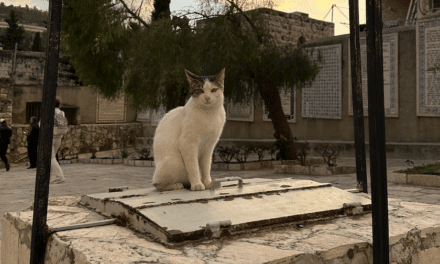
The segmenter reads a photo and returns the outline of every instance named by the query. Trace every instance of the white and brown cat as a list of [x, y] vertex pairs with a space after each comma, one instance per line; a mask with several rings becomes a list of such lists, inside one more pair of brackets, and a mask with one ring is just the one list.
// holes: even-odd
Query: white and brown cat
[[155, 172], [153, 178], [153, 184], [158, 190], [163, 191], [176, 190], [190, 187], [192, 190], [199, 191], [211, 188], [211, 178], [210, 174], [212, 157], [213, 152], [222, 132], [226, 119], [226, 115], [224, 107], [224, 88], [225, 68], [217, 76], [198, 76], [186, 70], [185, 72], [190, 85], [190, 93], [192, 94], [185, 106], [176, 108], [167, 113], [160, 122], [156, 130], [153, 144], [155, 164]]

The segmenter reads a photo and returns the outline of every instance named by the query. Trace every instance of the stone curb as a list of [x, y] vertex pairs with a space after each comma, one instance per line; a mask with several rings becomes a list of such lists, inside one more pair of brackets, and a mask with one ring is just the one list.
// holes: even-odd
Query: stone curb
[[433, 175], [417, 174], [409, 174], [397, 172], [401, 170], [392, 170], [394, 171], [389, 171], [387, 178], [388, 182], [407, 184], [414, 185], [433, 187], [440, 187], [440, 176]]
[[275, 165], [274, 168], [276, 173], [285, 174], [311, 175], [324, 176], [329, 176], [343, 174], [349, 174], [356, 173], [356, 167], [348, 166], [342, 166], [328, 167], [327, 165], [321, 166], [316, 166], [312, 165], [308, 166], [296, 165]]

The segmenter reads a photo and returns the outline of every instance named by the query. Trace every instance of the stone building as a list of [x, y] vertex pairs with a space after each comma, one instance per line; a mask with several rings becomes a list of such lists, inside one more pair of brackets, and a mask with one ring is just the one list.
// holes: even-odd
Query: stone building
[[[69, 123], [69, 132], [64, 138], [60, 148], [63, 152], [63, 156], [74, 157], [81, 153], [125, 148], [134, 146], [135, 138], [141, 134], [141, 124], [136, 121], [136, 111], [129, 108], [123, 95], [113, 101], [107, 100], [100, 96], [93, 87], [80, 85], [75, 79], [72, 69], [65, 58], [61, 57], [59, 63], [57, 95], [63, 100], [61, 108], [65, 113]], [[41, 107], [45, 61], [45, 54], [41, 52], [26, 52], [20, 51], [16, 54], [12, 51], [0, 51], [0, 118], [6, 119], [8, 124], [12, 126], [13, 132], [8, 154], [13, 162], [21, 162], [27, 159], [26, 138], [23, 134], [31, 116], [36, 116], [39, 120]]]
[[265, 19], [265, 21], [268, 25], [270, 32], [279, 46], [284, 47], [296, 48], [300, 44], [313, 40], [328, 37], [334, 36], [334, 24], [329, 22], [310, 18], [308, 14], [299, 12], [287, 13], [279, 11], [267, 9], [263, 9], [264, 11], [263, 15]]

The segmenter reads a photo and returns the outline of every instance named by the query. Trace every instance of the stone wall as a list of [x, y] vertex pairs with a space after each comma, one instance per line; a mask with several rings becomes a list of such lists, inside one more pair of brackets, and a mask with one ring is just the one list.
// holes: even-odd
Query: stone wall
[[0, 78], [0, 118], [6, 119], [8, 125], [12, 123], [12, 115], [13, 93], [13, 79], [7, 78]]
[[322, 38], [334, 36], [334, 24], [329, 22], [309, 18], [308, 14], [298, 12], [290, 13], [286, 13], [268, 9], [263, 15], [269, 28], [270, 32], [279, 46], [284, 47], [290, 47], [292, 48], [297, 47], [298, 43]]
[[395, 20], [399, 19], [400, 25], [404, 24], [406, 19], [411, 0], [382, 0], [382, 18], [383, 22], [385, 22], [391, 20]]
[[[94, 148], [98, 151], [103, 151], [119, 149], [127, 147], [134, 147], [135, 143], [135, 138], [141, 134], [141, 123], [126, 123], [124, 124], [100, 124], [69, 126], [68, 134], [64, 136], [60, 149], [61, 152], [64, 148], [67, 158], [72, 158], [81, 153], [90, 153], [92, 148]], [[23, 133], [26, 129], [28, 125], [12, 125], [13, 132], [7, 155], [11, 163], [19, 163], [27, 161], [27, 148], [26, 137]], [[61, 158], [61, 154], [59, 151], [59, 158]]]
[[[13, 67], [13, 59], [14, 51], [6, 51], [0, 50], [0, 78], [11, 78], [14, 70], [15, 70], [15, 85], [42, 85], [44, 78], [45, 53], [43, 52], [17, 51], [15, 69]], [[71, 66], [69, 65], [67, 60], [61, 56], [59, 62], [58, 85], [65, 86], [79, 86], [75, 82]]]

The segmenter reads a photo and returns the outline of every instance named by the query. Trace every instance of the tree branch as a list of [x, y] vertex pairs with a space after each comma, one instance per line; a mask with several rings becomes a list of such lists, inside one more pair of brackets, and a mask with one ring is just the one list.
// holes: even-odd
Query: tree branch
[[122, 4], [127, 12], [130, 14], [135, 18], [143, 25], [147, 28], [149, 28], [149, 25], [139, 16], [130, 9], [124, 1], [125, 0], [119, 0]]
[[230, 0], [226, 0], [227, 2], [231, 4], [231, 6], [237, 9], [243, 16], [255, 32], [257, 36], [257, 38], [261, 45], [262, 43], [263, 45], [263, 37], [259, 32], [259, 31], [255, 25], [252, 21], [244, 12], [237, 4]]

